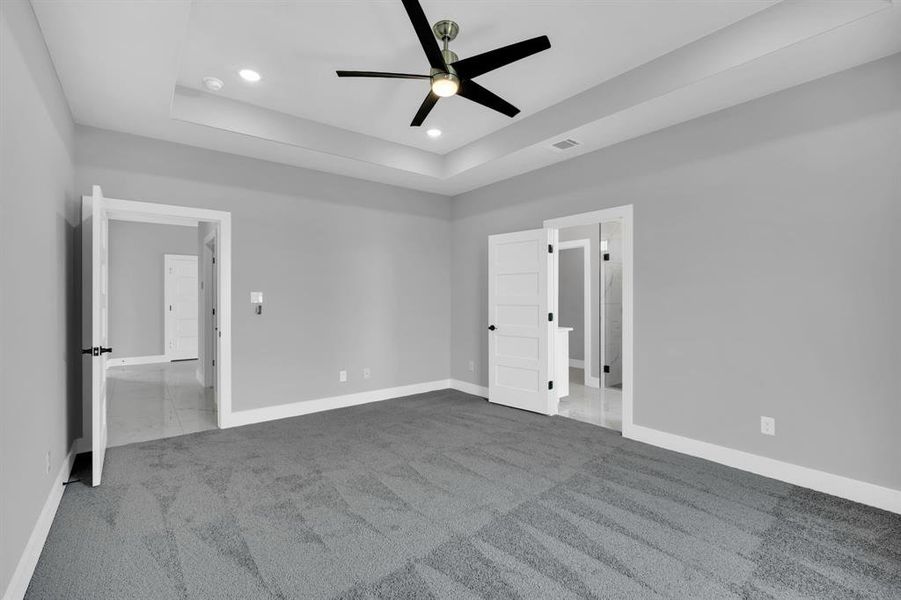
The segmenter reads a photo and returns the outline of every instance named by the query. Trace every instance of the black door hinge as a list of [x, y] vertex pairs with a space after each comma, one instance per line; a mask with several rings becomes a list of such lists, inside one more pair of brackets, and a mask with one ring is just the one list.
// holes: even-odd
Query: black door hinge
[[549, 312], [548, 315], [548, 320], [549, 322], [553, 322], [554, 320], [554, 314], [551, 312]]
[[603, 368], [603, 372], [606, 373], [610, 373], [610, 366], [608, 365], [604, 365]]
[[214, 257], [212, 257], [212, 263], [215, 264], [216, 264], [216, 258]]
[[554, 386], [554, 384], [553, 380], [550, 380], [548, 383], [548, 388], [549, 390], [553, 390]]
[[216, 313], [216, 309], [214, 308], [212, 308], [212, 314], [215, 315]]
[[553, 253], [553, 246], [554, 245], [550, 244], [548, 246], [548, 253]]
[[81, 351], [82, 354], [86, 354], [94, 356], [99, 356], [100, 354], [100, 348], [98, 347], [93, 347], [89, 348], [83, 349]]
[[212, 359], [212, 366], [215, 366], [216, 362], [215, 359]]
[[603, 260], [605, 261], [609, 261], [610, 259], [610, 254], [608, 253], [604, 253], [603, 256]]

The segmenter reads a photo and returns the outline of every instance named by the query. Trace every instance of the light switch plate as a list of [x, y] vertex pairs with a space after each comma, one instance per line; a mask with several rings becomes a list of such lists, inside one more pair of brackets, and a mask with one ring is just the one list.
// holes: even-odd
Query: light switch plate
[[263, 304], [263, 292], [250, 292], [250, 300], [252, 304]]
[[775, 434], [775, 419], [771, 417], [761, 416], [761, 422], [760, 426], [762, 434], [774, 436]]

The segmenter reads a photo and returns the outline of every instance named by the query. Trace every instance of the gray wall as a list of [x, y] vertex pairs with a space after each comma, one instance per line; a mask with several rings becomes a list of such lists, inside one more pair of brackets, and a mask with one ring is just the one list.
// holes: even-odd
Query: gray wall
[[584, 360], [584, 266], [585, 258], [581, 249], [560, 250], [558, 271], [559, 291], [558, 306], [559, 316], [558, 323], [560, 327], [569, 327], [573, 328], [569, 335], [569, 355], [570, 359]]
[[[637, 424], [901, 490], [901, 434], [901, 386], [897, 374], [901, 345], [901, 125], [901, 54], [463, 195], [454, 199], [453, 242], [452, 374], [456, 378], [486, 385], [487, 235], [540, 227], [544, 219], [626, 204], [635, 205], [635, 415]], [[759, 434], [760, 415], [776, 417], [777, 437]], [[467, 368], [469, 359], [480, 365], [474, 378]]]
[[119, 221], [111, 221], [109, 227], [110, 258], [109, 263], [109, 338], [113, 351], [109, 357], [116, 358], [161, 355], [165, 353], [164, 327], [164, 254], [198, 255], [198, 227], [165, 225]]
[[[30, 5], [24, 1], [4, 1], [0, 3], [0, 183], [0, 405], [0, 594], [5, 590], [73, 440], [80, 434], [78, 329], [77, 322], [79, 306], [75, 291], [75, 228], [80, 214], [73, 186], [73, 123]], [[49, 473], [45, 463], [50, 452]]]
[[[76, 183], [79, 191], [98, 183], [109, 197], [218, 209], [231, 212], [233, 233], [232, 327], [233, 337], [233, 409], [242, 410], [448, 378], [450, 357], [450, 200], [444, 197], [138, 137], [81, 127], [77, 131]], [[264, 291], [263, 316], [252, 314], [249, 291]], [[338, 369], [348, 369], [349, 382], [338, 383]], [[371, 380], [362, 379], [363, 367], [371, 368]]]

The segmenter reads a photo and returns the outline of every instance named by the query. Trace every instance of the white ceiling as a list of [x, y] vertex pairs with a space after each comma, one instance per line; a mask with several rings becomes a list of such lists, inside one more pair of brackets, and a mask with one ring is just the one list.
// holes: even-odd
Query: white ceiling
[[[177, 83], [200, 90], [203, 76], [215, 76], [227, 82], [221, 96], [442, 154], [510, 124], [510, 118], [460, 98], [440, 101], [421, 129], [408, 126], [429, 88], [428, 82], [373, 79], [338, 79], [335, 69], [429, 73], [428, 64], [400, 1], [381, 2], [196, 2], [192, 5]], [[449, 17], [459, 22], [462, 31], [450, 47], [462, 58], [540, 35], [549, 35], [552, 49], [479, 77], [479, 82], [523, 110], [518, 120], [745, 17], [772, 4], [774, 0], [699, 1], [555, 2], [500, 2], [447, 0], [422, 3], [430, 22]], [[258, 84], [247, 84], [236, 75], [243, 66], [253, 68], [265, 76]], [[424, 134], [427, 127], [439, 127], [445, 134], [435, 141]]]
[[[682, 0], [549, 2], [423, 1], [429, 21], [452, 17], [461, 24], [461, 34], [451, 47], [462, 57], [546, 33], [552, 49], [479, 78], [479, 82], [523, 109], [513, 120], [459, 98], [442, 100], [425, 123], [446, 132], [436, 141], [408, 124], [428, 89], [422, 81], [337, 79], [334, 69], [426, 72], [427, 64], [399, 0], [334, 2], [164, 1], [31, 0], [75, 118], [78, 123], [425, 190], [455, 194], [901, 51], [901, 7], [889, 0]], [[221, 78], [227, 85], [218, 95], [201, 91], [200, 79], [207, 74]], [[548, 150], [550, 142], [573, 136], [583, 145], [564, 154]], [[251, 86], [235, 74], [244, 66], [259, 70], [264, 80]]]

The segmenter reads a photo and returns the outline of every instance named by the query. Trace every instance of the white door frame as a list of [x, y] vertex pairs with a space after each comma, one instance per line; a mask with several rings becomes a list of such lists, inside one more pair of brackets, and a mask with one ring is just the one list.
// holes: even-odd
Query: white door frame
[[[187, 357], [174, 355], [170, 345], [171, 337], [176, 335], [173, 328], [170, 299], [170, 283], [168, 275], [168, 271], [171, 261], [185, 260], [189, 260], [193, 262], [197, 268], [197, 276], [194, 282], [199, 282], [200, 278], [198, 255], [194, 254], [171, 254], [167, 253], [163, 255], [164, 279], [164, 299], [163, 303], [164, 341], [164, 354], [170, 362], [174, 360], [200, 359], [200, 347], [202, 342], [200, 324], [200, 311], [198, 305], [197, 332], [197, 341], [198, 352], [196, 357]], [[197, 302], [199, 306], [201, 299], [200, 294], [198, 293]]]
[[[544, 227], [560, 229], [580, 225], [591, 225], [612, 221], [619, 221], [622, 227], [623, 279], [623, 327], [622, 370], [623, 378], [622, 401], [622, 432], [624, 437], [634, 437], [634, 320], [634, 297], [633, 292], [634, 272], [633, 249], [633, 205], [627, 205], [552, 219], [544, 220]], [[551, 282], [555, 294], [559, 293], [557, 289], [558, 284], [556, 273]]]
[[[580, 239], [559, 242], [559, 251], [576, 249], [580, 249], [583, 254], [583, 323], [584, 327], [583, 336], [584, 349], [583, 356], [584, 385], [591, 387], [591, 367], [592, 363], [591, 340], [592, 323], [591, 314], [591, 245], [589, 239]], [[559, 306], [559, 288], [558, 291], [558, 308]]]
[[[216, 370], [212, 368], [211, 356], [215, 354], [216, 347], [218, 340], [214, 333], [217, 329], [215, 322], [217, 304], [212, 288], [201, 290], [200, 296], [202, 304], [199, 325], [201, 333], [200, 359], [197, 371], [197, 380], [205, 387], [212, 387], [211, 375]], [[215, 228], [204, 237], [201, 248], [199, 276], [201, 284], [212, 285], [216, 280], [211, 270], [209, 279], [206, 270], [207, 265], [215, 264], [215, 247], [217, 236]]]
[[214, 225], [217, 235], [217, 282], [219, 337], [217, 345], [215, 395], [219, 428], [227, 427], [232, 413], [231, 388], [232, 373], [231, 364], [231, 218], [230, 212], [181, 206], [135, 201], [103, 198], [109, 220], [188, 226], [197, 226], [201, 222], [208, 222]]

